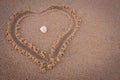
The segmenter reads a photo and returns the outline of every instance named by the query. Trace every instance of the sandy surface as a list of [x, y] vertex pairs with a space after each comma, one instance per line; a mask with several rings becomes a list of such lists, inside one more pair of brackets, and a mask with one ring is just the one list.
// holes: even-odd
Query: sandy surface
[[[120, 80], [120, 37], [119, 39], [120, 33], [120, 26], [119, 28], [120, 22], [120, 1], [118, 0], [111, 1], [107, 0], [73, 0], [25, 0], [27, 1], [21, 0], [1, 0], [0, 3], [0, 37], [0, 80]], [[67, 49], [60, 63], [51, 70], [50, 70], [43, 74], [40, 73], [39, 68], [36, 64], [25, 56], [19, 53], [11, 47], [11, 45], [7, 42], [5, 34], [7, 27], [6, 23], [8, 22], [9, 18], [12, 14], [12, 13], [23, 10], [31, 10], [37, 12], [39, 12], [47, 8], [53, 4], [62, 5], [64, 5], [63, 4], [68, 6], [73, 9], [75, 9], [82, 20], [79, 31], [78, 31], [76, 35], [67, 48]], [[69, 19], [66, 15], [66, 14], [59, 11], [51, 11], [53, 12], [48, 12], [43, 15], [36, 15], [26, 18], [25, 19], [20, 26], [21, 26], [21, 31], [23, 36], [35, 45], [40, 48], [48, 52], [50, 48], [53, 41], [68, 28], [71, 23]], [[39, 31], [39, 28], [44, 25], [48, 27], [48, 31], [45, 35]]]

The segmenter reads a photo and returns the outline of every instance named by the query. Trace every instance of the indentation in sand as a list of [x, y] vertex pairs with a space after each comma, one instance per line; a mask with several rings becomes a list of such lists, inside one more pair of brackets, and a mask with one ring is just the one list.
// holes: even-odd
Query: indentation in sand
[[[81, 20], [78, 16], [75, 11], [70, 8], [66, 6], [62, 6], [54, 5], [44, 10], [39, 13], [30, 11], [24, 11], [18, 12], [11, 16], [9, 21], [8, 22], [7, 36], [5, 37], [7, 37], [7, 41], [12, 45], [14, 49], [18, 51], [20, 53], [28, 57], [29, 58], [40, 67], [40, 70], [42, 73], [47, 71], [48, 70], [52, 69], [56, 64], [60, 62], [60, 57], [64, 54], [66, 49], [70, 42], [73, 38], [75, 35], [75, 34], [79, 29]], [[51, 45], [50, 53], [49, 54], [45, 52], [42, 50], [41, 50], [23, 37], [22, 36], [19, 30], [21, 29], [20, 25], [23, 20], [27, 17], [32, 14], [33, 15], [38, 14], [42, 14], [48, 11], [52, 10], [54, 9], [59, 10], [65, 12], [69, 16], [73, 23], [66, 31], [59, 36], [59, 39], [58, 37], [54, 43], [53, 41], [53, 45]]]

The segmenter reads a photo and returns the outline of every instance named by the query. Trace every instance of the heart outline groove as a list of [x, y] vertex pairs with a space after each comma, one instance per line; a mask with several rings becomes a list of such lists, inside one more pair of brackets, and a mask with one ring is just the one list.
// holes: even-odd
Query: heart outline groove
[[68, 31], [66, 31], [60, 35], [59, 36], [54, 42], [51, 48], [51, 50], [49, 54], [45, 54], [47, 53], [43, 51], [38, 48], [28, 41], [22, 37], [19, 31], [20, 29], [20, 24], [22, 21], [24, 19], [30, 15], [31, 14], [37, 14], [37, 12], [33, 12], [29, 10], [25, 11], [18, 12], [13, 14], [10, 18], [7, 25], [8, 29], [7, 27], [6, 37], [7, 41], [11, 44], [14, 49], [20, 53], [26, 56], [30, 59], [36, 64], [39, 66], [41, 74], [42, 73], [43, 73], [47, 71], [48, 70], [53, 69], [54, 66], [60, 62], [60, 58], [64, 55], [66, 49], [70, 43], [71, 41], [74, 37], [76, 33], [79, 29], [80, 27], [81, 19], [74, 10], [67, 6], [63, 5], [62, 6], [57, 5], [53, 5], [44, 10], [39, 13], [40, 14], [47, 12], [47, 11], [55, 9], [60, 10], [68, 14], [68, 15], [71, 19], [73, 24], [66, 30]]

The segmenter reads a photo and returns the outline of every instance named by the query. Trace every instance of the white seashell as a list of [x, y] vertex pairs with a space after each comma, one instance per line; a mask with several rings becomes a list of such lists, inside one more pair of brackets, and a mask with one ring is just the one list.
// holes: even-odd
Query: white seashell
[[42, 26], [40, 29], [40, 30], [42, 33], [46, 33], [47, 31], [47, 27], [46, 26]]

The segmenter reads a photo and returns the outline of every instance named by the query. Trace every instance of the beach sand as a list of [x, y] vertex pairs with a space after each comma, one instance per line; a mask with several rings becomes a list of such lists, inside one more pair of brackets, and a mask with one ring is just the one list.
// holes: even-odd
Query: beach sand
[[[118, 0], [111, 1], [107, 0], [85, 0], [32, 0], [1, 0], [0, 3], [0, 38], [0, 80], [120, 80], [120, 36], [120, 21], [120, 1]], [[26, 56], [22, 54], [20, 54], [20, 51], [15, 50], [9, 42], [7, 41], [6, 36], [6, 32], [8, 29], [8, 25], [6, 24], [10, 21], [10, 17], [16, 12], [29, 10], [37, 13], [35, 14], [31, 14], [27, 17], [23, 19], [19, 26], [20, 26], [20, 31], [19, 31], [24, 39], [25, 39], [33, 45], [43, 51], [46, 52], [46, 55], [49, 55], [54, 42], [58, 39], [59, 41], [59, 35], [61, 35], [65, 33], [70, 27], [70, 26], [74, 24], [74, 19], [70, 19], [72, 18], [67, 13], [62, 11], [62, 10], [55, 9], [47, 11], [42, 14], [39, 13], [52, 5], [67, 6], [71, 9], [75, 10], [78, 17], [80, 17], [81, 22], [79, 28], [78, 27], [76, 33], [73, 38], [73, 39], [69, 41], [69, 44], [65, 50], [64, 55], [60, 58], [60, 62], [53, 67], [53, 69], [48, 70], [47, 69], [45, 73], [41, 73], [41, 72], [39, 68], [41, 67], [33, 63], [37, 60], [35, 59], [30, 59]], [[48, 30], [46, 33], [42, 33], [40, 30], [41, 25], [42, 26], [46, 26]], [[61, 45], [60, 43], [58, 46]], [[75, 22], [77, 21], [76, 19]]]

